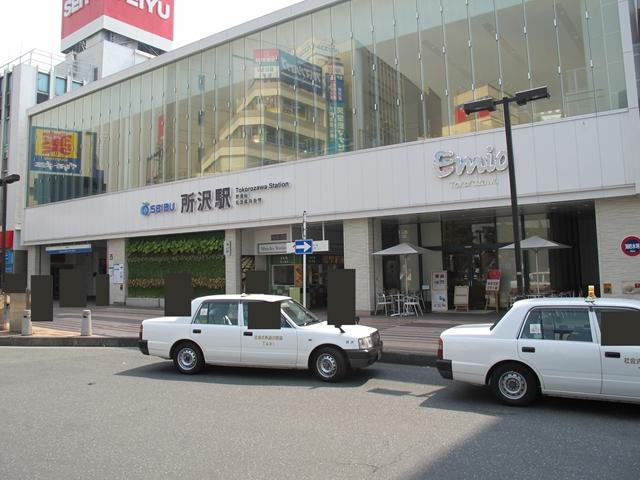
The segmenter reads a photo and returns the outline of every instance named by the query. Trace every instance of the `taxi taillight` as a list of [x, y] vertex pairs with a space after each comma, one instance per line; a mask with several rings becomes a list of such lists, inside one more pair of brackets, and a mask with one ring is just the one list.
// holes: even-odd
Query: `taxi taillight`
[[439, 338], [438, 340], [437, 359], [443, 360], [443, 343], [442, 338]]
[[143, 333], [143, 325], [141, 322], [139, 330], [139, 340], [142, 341]]

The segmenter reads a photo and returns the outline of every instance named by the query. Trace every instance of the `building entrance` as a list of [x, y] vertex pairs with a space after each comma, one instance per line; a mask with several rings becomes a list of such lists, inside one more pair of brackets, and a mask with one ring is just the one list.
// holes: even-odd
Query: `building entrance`
[[469, 286], [469, 306], [473, 309], [480, 309], [484, 308], [486, 303], [485, 294], [486, 283], [488, 276], [489, 270], [498, 268], [497, 261], [497, 251], [498, 245], [493, 244], [489, 245], [464, 247], [447, 246], [443, 252], [449, 276], [448, 288], [449, 292], [449, 298], [453, 298], [453, 293], [455, 286]]

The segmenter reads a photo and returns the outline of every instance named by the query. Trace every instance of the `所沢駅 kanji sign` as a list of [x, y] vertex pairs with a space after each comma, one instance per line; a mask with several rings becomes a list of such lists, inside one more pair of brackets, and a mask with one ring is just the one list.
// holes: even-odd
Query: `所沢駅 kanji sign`
[[161, 202], [153, 203], [145, 201], [140, 208], [141, 215], [149, 217], [153, 214], [178, 212], [183, 213], [194, 213], [208, 211], [227, 210], [237, 206], [244, 206], [261, 205], [263, 201], [262, 192], [290, 187], [290, 182], [274, 182], [265, 184], [242, 187], [223, 187], [180, 194], [179, 211], [175, 202]]

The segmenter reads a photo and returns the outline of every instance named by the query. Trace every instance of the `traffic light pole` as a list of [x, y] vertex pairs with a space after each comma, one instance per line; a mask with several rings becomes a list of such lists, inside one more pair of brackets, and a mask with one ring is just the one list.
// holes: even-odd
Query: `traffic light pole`
[[[303, 287], [303, 305], [306, 309], [307, 306], [306, 291], [307, 276], [306, 272], [307, 260], [307, 254], [303, 252], [302, 258], [303, 256], [303, 277], [302, 281]], [[307, 226], [307, 222], [306, 217], [307, 212], [303, 210], [302, 240], [306, 240], [307, 236], [307, 232], [306, 230]]]
[[0, 273], [0, 289], [3, 293], [5, 289], [6, 251], [6, 234], [7, 196], [7, 186], [5, 182], [0, 180], [2, 191], [2, 236], [1, 259], [1, 263], [2, 267]]

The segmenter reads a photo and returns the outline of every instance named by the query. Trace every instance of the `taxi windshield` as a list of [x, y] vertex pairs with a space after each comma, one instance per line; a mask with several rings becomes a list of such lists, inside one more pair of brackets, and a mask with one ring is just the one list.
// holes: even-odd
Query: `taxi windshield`
[[296, 302], [292, 300], [288, 300], [281, 302], [281, 311], [287, 315], [298, 326], [304, 326], [315, 323], [318, 323], [322, 321], [312, 313]]

